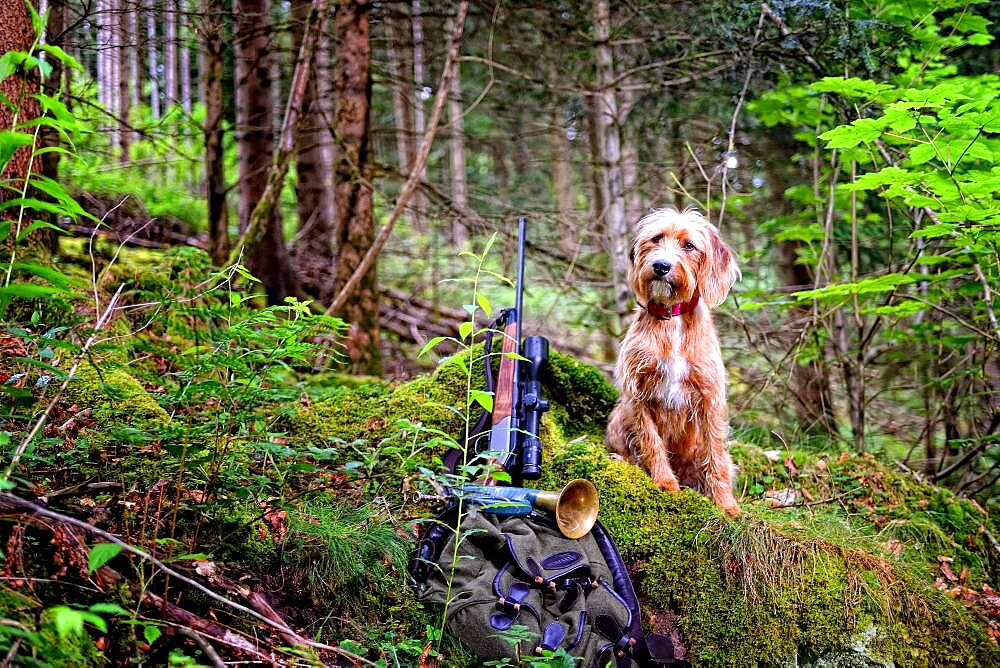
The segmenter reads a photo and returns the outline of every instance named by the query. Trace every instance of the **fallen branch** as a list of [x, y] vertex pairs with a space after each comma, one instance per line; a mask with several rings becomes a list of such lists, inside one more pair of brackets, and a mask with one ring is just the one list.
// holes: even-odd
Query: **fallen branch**
[[327, 315], [335, 314], [342, 310], [348, 299], [371, 268], [385, 244], [420, 180], [420, 176], [426, 164], [438, 126], [445, 101], [451, 89], [451, 83], [455, 75], [458, 53], [468, 7], [468, 0], [462, 0], [454, 23], [455, 27], [450, 39], [448, 53], [436, 94], [434, 105], [422, 141], [419, 152], [408, 177], [401, 190], [393, 210], [375, 240], [359, 264], [326, 311]]
[[[0, 512], [5, 511], [25, 512], [33, 516], [44, 518], [75, 527], [121, 547], [125, 551], [135, 555], [151, 563], [168, 575], [192, 587], [217, 602], [248, 615], [279, 632], [283, 637], [287, 636], [296, 638], [295, 643], [318, 649], [330, 651], [358, 662], [373, 665], [370, 661], [341, 648], [310, 640], [299, 635], [284, 623], [276, 621], [269, 616], [224, 597], [193, 579], [168, 566], [159, 559], [142, 549], [129, 544], [112, 534], [88, 523], [49, 509], [8, 492], [0, 492]], [[165, 608], [173, 605], [150, 592], [148, 595], [159, 601]], [[193, 623], [198, 621], [192, 613], [177, 608], [177, 615], [191, 615]]]

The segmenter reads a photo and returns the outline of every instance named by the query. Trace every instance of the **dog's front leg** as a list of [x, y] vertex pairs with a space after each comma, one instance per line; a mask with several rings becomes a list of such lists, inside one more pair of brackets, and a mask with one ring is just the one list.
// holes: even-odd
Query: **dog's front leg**
[[734, 496], [734, 465], [726, 446], [729, 429], [725, 406], [707, 400], [704, 430], [709, 453], [705, 475], [706, 491], [723, 511], [734, 517], [740, 514], [741, 510]]
[[674, 492], [681, 490], [679, 482], [670, 464], [666, 446], [660, 434], [659, 426], [656, 421], [654, 409], [642, 402], [638, 402], [635, 412], [636, 423], [636, 433], [639, 446], [639, 453], [644, 465], [649, 472], [655, 484], [664, 490]]

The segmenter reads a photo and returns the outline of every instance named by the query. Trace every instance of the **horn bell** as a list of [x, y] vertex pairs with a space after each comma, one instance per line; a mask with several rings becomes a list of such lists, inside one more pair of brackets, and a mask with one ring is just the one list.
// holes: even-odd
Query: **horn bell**
[[558, 492], [540, 492], [533, 502], [536, 507], [553, 512], [556, 517], [557, 526], [563, 535], [571, 539], [578, 539], [590, 532], [597, 519], [599, 507], [599, 495], [597, 489], [590, 481], [583, 479], [574, 479]]

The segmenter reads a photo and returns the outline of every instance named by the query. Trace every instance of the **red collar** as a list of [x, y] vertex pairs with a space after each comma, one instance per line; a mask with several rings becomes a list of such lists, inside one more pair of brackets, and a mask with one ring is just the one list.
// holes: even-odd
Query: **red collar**
[[697, 293], [690, 301], [673, 305], [669, 307], [660, 304], [652, 303], [646, 305], [636, 302], [640, 307], [646, 309], [649, 314], [658, 319], [663, 320], [668, 320], [676, 316], [692, 313], [698, 305], [700, 298]]

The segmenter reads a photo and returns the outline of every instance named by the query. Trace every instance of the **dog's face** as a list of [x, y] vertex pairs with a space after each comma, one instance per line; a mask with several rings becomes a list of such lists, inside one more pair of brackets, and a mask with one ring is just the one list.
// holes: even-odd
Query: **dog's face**
[[740, 274], [730, 249], [722, 242], [716, 228], [695, 211], [688, 210], [681, 212], [671, 209], [662, 209], [649, 214], [639, 221], [631, 251], [628, 280], [638, 300], [646, 304], [651, 302], [667, 306], [689, 301], [697, 294], [712, 307], [722, 304]]

